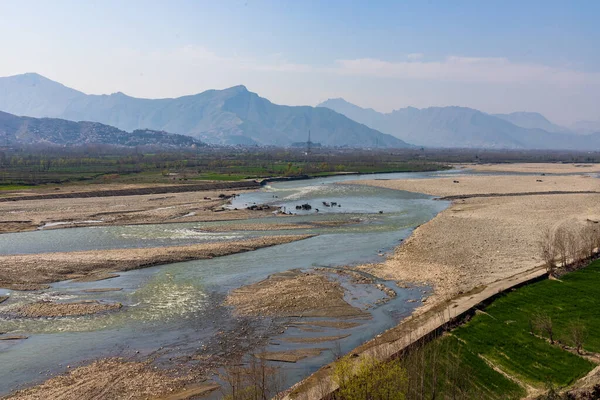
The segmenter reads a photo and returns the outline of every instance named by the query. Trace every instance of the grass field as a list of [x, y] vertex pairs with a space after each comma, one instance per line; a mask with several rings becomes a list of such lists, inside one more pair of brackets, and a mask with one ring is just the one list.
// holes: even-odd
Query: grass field
[[399, 361], [406, 372], [407, 378], [406, 399], [430, 399], [434, 398], [449, 399], [491, 399], [495, 400], [512, 399], [521, 399], [527, 392], [522, 386], [493, 369], [480, 357], [470, 349], [468, 345], [460, 341], [457, 337], [450, 335], [445, 335], [425, 345]]
[[[512, 291], [497, 299], [468, 322], [396, 360], [390, 362], [401, 363], [407, 374], [406, 399], [516, 399], [524, 397], [527, 393], [526, 387], [544, 389], [550, 386], [557, 388], [567, 387], [597, 366], [576, 353], [572, 327], [583, 327], [585, 333], [583, 343], [583, 353], [600, 353], [600, 260], [596, 260], [583, 269], [563, 275], [559, 280], [544, 280]], [[551, 323], [555, 344], [550, 343], [548, 333], [540, 331], [536, 322], [541, 316]]]
[[[584, 269], [564, 275], [560, 280], [546, 280], [523, 287], [497, 300], [467, 324], [456, 329], [452, 334], [465, 343], [473, 353], [483, 355], [508, 373], [529, 384], [542, 387], [549, 382], [557, 386], [567, 386], [593, 369], [594, 365], [585, 359], [562, 349], [560, 343], [574, 347], [571, 329], [577, 325], [583, 325], [587, 334], [583, 344], [585, 350], [595, 352], [600, 351], [600, 314], [597, 310], [600, 306], [600, 261], [594, 261]], [[548, 337], [548, 334], [537, 330], [533, 322], [541, 314], [551, 319], [554, 339], [559, 343], [554, 345], [539, 336]]]
[[203, 153], [170, 153], [117, 155], [67, 154], [58, 155], [46, 154], [15, 154], [9, 157], [0, 157], [0, 186], [72, 183], [84, 184], [93, 183], [166, 183], [177, 181], [213, 180], [222, 181], [237, 181], [245, 179], [257, 179], [276, 176], [297, 176], [301, 175], [326, 176], [346, 172], [372, 173], [377, 172], [429, 171], [449, 168], [446, 164], [435, 162], [413, 159], [391, 154], [376, 154], [356, 152], [338, 152], [312, 155], [308, 157], [298, 153], [280, 150], [248, 152], [239, 150], [223, 151]]
[[0, 191], [7, 191], [18, 190], [29, 189], [33, 186], [22, 185], [18, 185], [8, 184], [4, 185], [0, 184]]

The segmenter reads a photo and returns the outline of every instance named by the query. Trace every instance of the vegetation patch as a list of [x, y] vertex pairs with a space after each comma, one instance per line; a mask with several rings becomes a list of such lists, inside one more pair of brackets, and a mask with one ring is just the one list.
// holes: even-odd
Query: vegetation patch
[[486, 313], [477, 314], [471, 322], [454, 330], [453, 335], [465, 342], [472, 352], [483, 355], [499, 365], [502, 369], [524, 381], [536, 386], [543, 387], [547, 382], [559, 386], [567, 386], [593, 369], [594, 364], [581, 357], [566, 350], [564, 346], [576, 348], [581, 346], [584, 350], [595, 352], [600, 351], [600, 315], [596, 311], [600, 305], [600, 261], [594, 261], [584, 269], [566, 274], [559, 280], [546, 280], [518, 289], [499, 299], [486, 308]]
[[[535, 390], [543, 390], [549, 387], [568, 387], [597, 367], [585, 357], [600, 352], [600, 315], [597, 311], [600, 304], [600, 259], [582, 269], [565, 274], [558, 280], [544, 280], [512, 291], [496, 300], [482, 312], [478, 313], [467, 323], [438, 338], [411, 350], [398, 359], [385, 363], [387, 369], [394, 371], [395, 381], [403, 381], [400, 391], [409, 399], [520, 399]], [[371, 372], [367, 373], [362, 362], [354, 363], [353, 371], [349, 371], [343, 358], [334, 369], [334, 379], [343, 386], [336, 398], [357, 399], [373, 386], [364, 376], [374, 376]], [[373, 395], [372, 399], [386, 398]], [[375, 362], [375, 369], [382, 369]]]

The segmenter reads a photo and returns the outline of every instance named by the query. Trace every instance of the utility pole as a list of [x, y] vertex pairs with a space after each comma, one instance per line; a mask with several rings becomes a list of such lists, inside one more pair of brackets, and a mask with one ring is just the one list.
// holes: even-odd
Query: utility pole
[[310, 155], [311, 151], [311, 132], [309, 128], [308, 133], [308, 138], [306, 152], [307, 155]]

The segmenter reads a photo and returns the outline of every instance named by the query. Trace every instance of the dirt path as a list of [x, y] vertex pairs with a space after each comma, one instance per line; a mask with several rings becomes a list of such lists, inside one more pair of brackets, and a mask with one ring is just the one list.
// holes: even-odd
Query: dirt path
[[70, 279], [92, 279], [114, 271], [124, 271], [164, 264], [200, 259], [205, 259], [254, 250], [265, 247], [287, 243], [308, 238], [315, 235], [287, 235], [285, 236], [268, 236], [237, 241], [210, 243], [194, 245], [150, 248], [123, 249], [19, 255], [6, 255], [0, 256], [0, 287], [18, 284], [41, 284]]

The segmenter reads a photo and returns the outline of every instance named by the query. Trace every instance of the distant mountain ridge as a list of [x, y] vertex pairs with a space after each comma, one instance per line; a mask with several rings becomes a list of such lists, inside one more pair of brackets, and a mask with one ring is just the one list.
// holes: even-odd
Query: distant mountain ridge
[[[359, 107], [342, 99], [329, 99], [318, 106], [330, 108], [368, 126], [416, 145], [447, 148], [487, 148], [510, 149], [550, 149], [583, 150], [600, 149], [600, 133], [585, 136], [573, 134], [552, 123], [540, 114], [534, 113], [520, 113], [492, 115], [471, 108], [451, 106], [420, 109], [409, 107], [385, 113]], [[539, 126], [543, 126], [554, 131], [544, 130]]]
[[494, 116], [505, 120], [513, 124], [524, 128], [533, 129], [541, 129], [548, 132], [561, 133], [572, 133], [568, 128], [557, 125], [551, 122], [545, 117], [542, 114], [534, 112], [514, 112], [509, 114], [491, 114]]
[[52, 117], [78, 121], [82, 120], [100, 122], [128, 131], [145, 128], [187, 135], [210, 143], [233, 145], [239, 144], [250, 145], [256, 144], [286, 146], [296, 142], [306, 141], [310, 129], [312, 140], [326, 146], [371, 147], [400, 148], [410, 146], [401, 140], [356, 122], [330, 109], [305, 106], [283, 106], [274, 104], [241, 86], [220, 90], [209, 90], [198, 94], [169, 99], [140, 99], [117, 93], [109, 95], [87, 95], [36, 74], [30, 73], [0, 79], [0, 110], [16, 114], [37, 117]]
[[52, 118], [44, 118], [22, 117], [0, 111], [0, 146], [29, 145], [52, 145], [63, 146], [68, 145], [73, 146], [93, 144], [102, 144], [118, 146], [129, 146], [191, 147], [205, 146], [205, 144], [188, 136], [172, 134], [150, 130], [136, 130], [132, 132], [126, 132], [114, 127], [94, 122], [77, 122]]
[[595, 121], [578, 121], [570, 126], [571, 130], [580, 134], [588, 134], [596, 132], [600, 132], [600, 120]]

